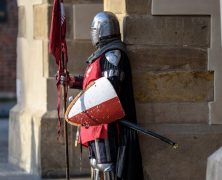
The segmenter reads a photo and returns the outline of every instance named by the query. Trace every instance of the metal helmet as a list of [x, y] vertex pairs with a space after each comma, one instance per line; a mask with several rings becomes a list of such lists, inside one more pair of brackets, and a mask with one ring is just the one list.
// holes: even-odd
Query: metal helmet
[[116, 16], [112, 12], [108, 12], [104, 11], [105, 12], [101, 12], [97, 13], [93, 20], [91, 27], [91, 36], [92, 44], [95, 45], [103, 39], [115, 37], [120, 35], [119, 23]]

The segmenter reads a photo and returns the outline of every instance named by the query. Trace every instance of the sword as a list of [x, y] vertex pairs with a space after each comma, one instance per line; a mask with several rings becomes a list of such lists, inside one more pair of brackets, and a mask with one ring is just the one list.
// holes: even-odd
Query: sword
[[174, 148], [172, 149], [176, 149], [180, 146], [179, 145], [170, 139], [159, 134], [153, 131], [146, 129], [143, 128], [137, 125], [126, 120], [122, 120], [118, 121], [124, 126], [138, 132], [142, 134], [156, 138], [172, 146]]

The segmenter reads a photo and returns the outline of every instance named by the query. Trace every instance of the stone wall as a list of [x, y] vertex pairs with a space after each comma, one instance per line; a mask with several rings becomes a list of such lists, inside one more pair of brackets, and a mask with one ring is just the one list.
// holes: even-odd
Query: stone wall
[[[56, 110], [57, 104], [57, 92], [55, 76], [57, 70], [57, 66], [53, 58], [48, 51], [50, 22], [51, 23], [52, 0], [17, 0], [19, 16], [19, 29], [17, 41], [17, 97], [18, 101], [16, 106], [10, 111], [9, 138], [9, 161], [14, 164], [22, 168], [28, 172], [43, 177], [65, 177], [65, 145], [62, 135], [57, 141], [57, 114]], [[101, 0], [66, 0], [64, 5], [67, 18], [67, 39], [69, 60], [68, 65], [69, 72], [72, 74], [83, 74], [85, 67], [85, 60], [93, 50], [89, 37], [89, 29], [93, 16], [99, 11], [103, 9]], [[90, 173], [87, 154], [84, 149], [83, 157], [83, 161], [80, 161], [80, 149], [74, 147], [75, 129], [74, 127], [69, 126], [69, 141], [70, 163], [70, 171], [71, 175], [82, 175]], [[69, 90], [69, 94], [76, 94], [78, 91]]]
[[[207, 60], [208, 56], [207, 51], [210, 45], [210, 16], [153, 16], [148, 13], [152, 10], [143, 13], [139, 11], [141, 7], [134, 6], [134, 9], [131, 9], [130, 1], [128, 1], [122, 14], [117, 14], [120, 18], [125, 12], [128, 15], [124, 17], [123, 32], [123, 40], [127, 45], [133, 71], [135, 95], [137, 102], [140, 107], [150, 104], [151, 102], [154, 110], [155, 106], [162, 107], [162, 119], [169, 119], [168, 116], [172, 117], [175, 112], [169, 111], [170, 105], [172, 103], [180, 109], [195, 105], [196, 110], [204, 108], [204, 106], [208, 107], [208, 102], [213, 101], [214, 97], [213, 85], [214, 79], [213, 72], [207, 70]], [[187, 112], [190, 116], [185, 118], [181, 113], [181, 117], [176, 117], [185, 123], [187, 122], [198, 121], [193, 114], [195, 111], [191, 114]], [[141, 115], [140, 122], [147, 123], [150, 118], [151, 123], [155, 118], [155, 112], [154, 115], [145, 117]], [[208, 112], [204, 118], [202, 115], [202, 122], [208, 122]], [[113, 7], [113, 9], [107, 9], [115, 12], [120, 7]], [[138, 115], [143, 114], [143, 112], [138, 111]], [[147, 8], [151, 8], [147, 3]], [[149, 119], [141, 119], [142, 117]], [[140, 12], [139, 16], [137, 12]]]
[[[185, 180], [190, 179], [201, 180], [205, 179], [207, 157], [221, 146], [222, 130], [221, 125], [208, 125], [221, 123], [221, 86], [219, 82], [221, 70], [220, 71], [221, 48], [218, 44], [221, 40], [219, 1], [215, 0], [198, 0], [194, 2], [190, 0], [140, 0], [136, 1], [132, 0], [104, 0], [104, 8], [115, 13], [118, 17], [121, 25], [122, 37], [127, 46], [132, 67], [138, 121], [141, 126], [153, 129], [179, 143], [180, 149], [172, 150], [168, 145], [148, 137], [140, 136], [142, 154], [145, 179], [151, 179], [158, 180], [167, 179], [171, 180], [176, 179]], [[9, 144], [9, 161], [24, 169], [28, 172], [43, 177], [65, 176], [64, 142], [62, 138], [57, 142], [57, 114], [56, 110], [57, 98], [55, 75], [57, 67], [52, 57], [48, 52], [48, 38], [53, 0], [17, 0], [19, 16], [19, 28], [17, 42], [17, 105], [10, 111]], [[85, 60], [93, 50], [89, 38], [89, 26], [94, 15], [103, 8], [101, 0], [65, 0], [65, 9], [67, 17], [67, 38], [69, 58], [68, 67], [71, 74], [83, 74], [85, 67]], [[89, 169], [86, 151], [83, 155], [83, 161], [79, 161], [79, 149], [74, 148], [75, 127], [69, 127], [69, 143], [71, 174], [76, 175], [89, 174]], [[79, 91], [70, 90], [68, 94], [75, 94]]]
[[[220, 73], [219, 70], [209, 69], [211, 62], [216, 60], [216, 56], [210, 56], [209, 53], [209, 48], [215, 50], [215, 46], [212, 48], [212, 39], [216, 34], [212, 35], [212, 17], [208, 15], [213, 14], [213, 10], [217, 13], [216, 2], [207, 1], [194, 3], [190, 1], [181, 1], [177, 3], [172, 0], [167, 1], [155, 0], [141, 0], [136, 2], [132, 0], [112, 0], [114, 1], [105, 0], [104, 3], [105, 10], [114, 12], [118, 17], [121, 24], [122, 38], [127, 45], [129, 56], [131, 62], [133, 74], [134, 90], [137, 108], [137, 115], [139, 124], [144, 127], [153, 129], [160, 133], [169, 137], [179, 143], [179, 150], [173, 150], [167, 145], [154, 139], [140, 135], [140, 140], [142, 151], [145, 179], [153, 179], [157, 180], [168, 179], [178, 179], [185, 180], [190, 179], [201, 180], [205, 179], [207, 159], [209, 155], [221, 146], [220, 139], [222, 135], [222, 128], [220, 125], [210, 126], [208, 124], [216, 121], [209, 118], [212, 110], [208, 104], [215, 101], [215, 90], [219, 84], [215, 84], [215, 73]], [[202, 9], [207, 10], [208, 5], [213, 4], [214, 9], [209, 8], [211, 13], [203, 13]], [[154, 12], [158, 13], [161, 15], [154, 15]], [[171, 15], [172, 11], [177, 13]], [[164, 11], [165, 8], [170, 11]], [[186, 7], [188, 10], [185, 14]], [[183, 5], [179, 6], [181, 2]]]

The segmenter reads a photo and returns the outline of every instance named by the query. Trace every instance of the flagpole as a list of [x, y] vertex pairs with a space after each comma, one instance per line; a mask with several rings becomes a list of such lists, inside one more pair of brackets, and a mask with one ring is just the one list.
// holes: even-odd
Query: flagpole
[[[67, 107], [67, 97], [68, 85], [69, 75], [67, 69], [67, 60], [68, 62], [67, 49], [65, 36], [66, 34], [66, 24], [64, 8], [63, 4], [63, 0], [54, 0], [52, 13], [52, 17], [50, 31], [50, 38], [49, 51], [54, 57], [58, 66], [58, 77], [57, 81], [58, 97], [57, 109], [58, 115], [58, 135], [60, 135], [61, 120], [60, 115], [60, 100], [61, 98], [60, 91], [62, 91], [63, 107], [64, 117], [65, 115], [65, 111]], [[68, 140], [68, 127], [67, 123], [64, 118], [64, 134], [65, 148], [66, 170], [66, 179], [68, 180], [70, 179], [69, 166], [69, 161]]]
[[[60, 84], [62, 84], [62, 88], [63, 100], [64, 105], [63, 110], [64, 116], [65, 118], [65, 112], [67, 108], [67, 79], [66, 62], [64, 60], [64, 53], [62, 53], [62, 68], [64, 75], [64, 81]], [[64, 117], [64, 131], [65, 147], [65, 151], [66, 167], [66, 179], [69, 180], [70, 180], [69, 161], [69, 151], [68, 146], [69, 148], [68, 143], [68, 124], [66, 120], [65, 119]]]
[[[62, 87], [63, 91], [64, 108], [63, 111], [64, 115], [63, 117], [65, 117], [65, 112], [67, 108], [67, 99], [68, 83], [67, 85], [68, 81], [67, 64], [68, 58], [67, 60], [67, 56], [63, 53], [65, 52], [63, 50], [61, 56], [62, 64], [62, 68], [65, 78], [65, 82], [64, 82]], [[69, 164], [69, 154], [68, 137], [68, 124], [64, 118], [64, 130], [65, 146], [65, 150], [66, 168], [66, 179], [69, 180], [70, 180], [70, 171]], [[61, 18], [61, 19], [65, 18], [65, 15], [61, 13], [61, 16], [63, 16], [64, 15], [64, 17], [62, 17]], [[62, 47], [62, 49], [67, 49], [63, 46], [66, 44], [63, 44]], [[62, 10], [60, 11], [64, 13], [64, 6]], [[61, 0], [61, 3], [64, 3], [63, 0]], [[65, 33], [64, 35], [64, 42], [65, 40]], [[64, 21], [63, 24], [65, 23]]]

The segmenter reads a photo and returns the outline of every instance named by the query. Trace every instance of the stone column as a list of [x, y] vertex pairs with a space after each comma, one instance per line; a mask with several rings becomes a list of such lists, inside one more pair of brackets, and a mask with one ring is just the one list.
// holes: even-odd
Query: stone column
[[[62, 137], [57, 142], [57, 114], [56, 110], [57, 102], [57, 93], [55, 77], [57, 66], [52, 57], [48, 52], [48, 48], [49, 40], [48, 40], [53, 0], [17, 0], [19, 15], [19, 31], [17, 41], [17, 94], [18, 104], [10, 111], [9, 140], [9, 161], [14, 164], [24, 169], [28, 172], [42, 177], [61, 176], [65, 176], [65, 145]], [[65, 10], [67, 18], [67, 40], [69, 57], [68, 68], [71, 74], [83, 74], [85, 67], [85, 61], [92, 51], [92, 46], [89, 37], [89, 29], [93, 16], [99, 11], [103, 9], [101, 0], [64, 0], [65, 4]], [[79, 148], [74, 148], [75, 127], [69, 126], [69, 142], [70, 162], [71, 174], [77, 175], [90, 174], [87, 157], [87, 153], [84, 151], [82, 163], [80, 160], [80, 152]], [[70, 90], [68, 94], [75, 94], [79, 91]]]
[[[173, 0], [166, 1], [156, 0], [140, 0], [135, 2], [134, 0], [104, 0], [104, 9], [113, 12], [118, 16], [121, 25], [122, 33], [122, 38], [127, 46], [133, 72], [134, 88], [137, 110], [138, 121], [141, 126], [152, 129], [175, 140], [181, 147], [177, 150], [173, 150], [167, 145], [157, 140], [148, 137], [140, 136], [140, 140], [142, 152], [145, 179], [153, 179], [157, 180], [166, 179], [190, 179], [201, 180], [205, 179], [207, 159], [209, 155], [221, 146], [222, 129], [221, 125], [213, 126], [209, 126], [211, 113], [209, 103], [214, 101], [214, 94], [215, 86], [221, 85], [214, 83], [215, 72], [209, 69], [211, 62], [216, 60], [216, 56], [210, 55], [211, 59], [209, 63], [209, 51], [208, 50], [211, 46], [211, 40], [216, 34], [210, 34], [217, 32], [211, 26], [211, 16], [203, 15], [202, 8], [206, 12], [209, 7], [216, 7], [216, 2], [208, 1], [194, 3], [193, 1], [180, 1], [177, 3]], [[155, 15], [156, 10], [160, 10]], [[221, 72], [218, 69], [217, 74]]]

